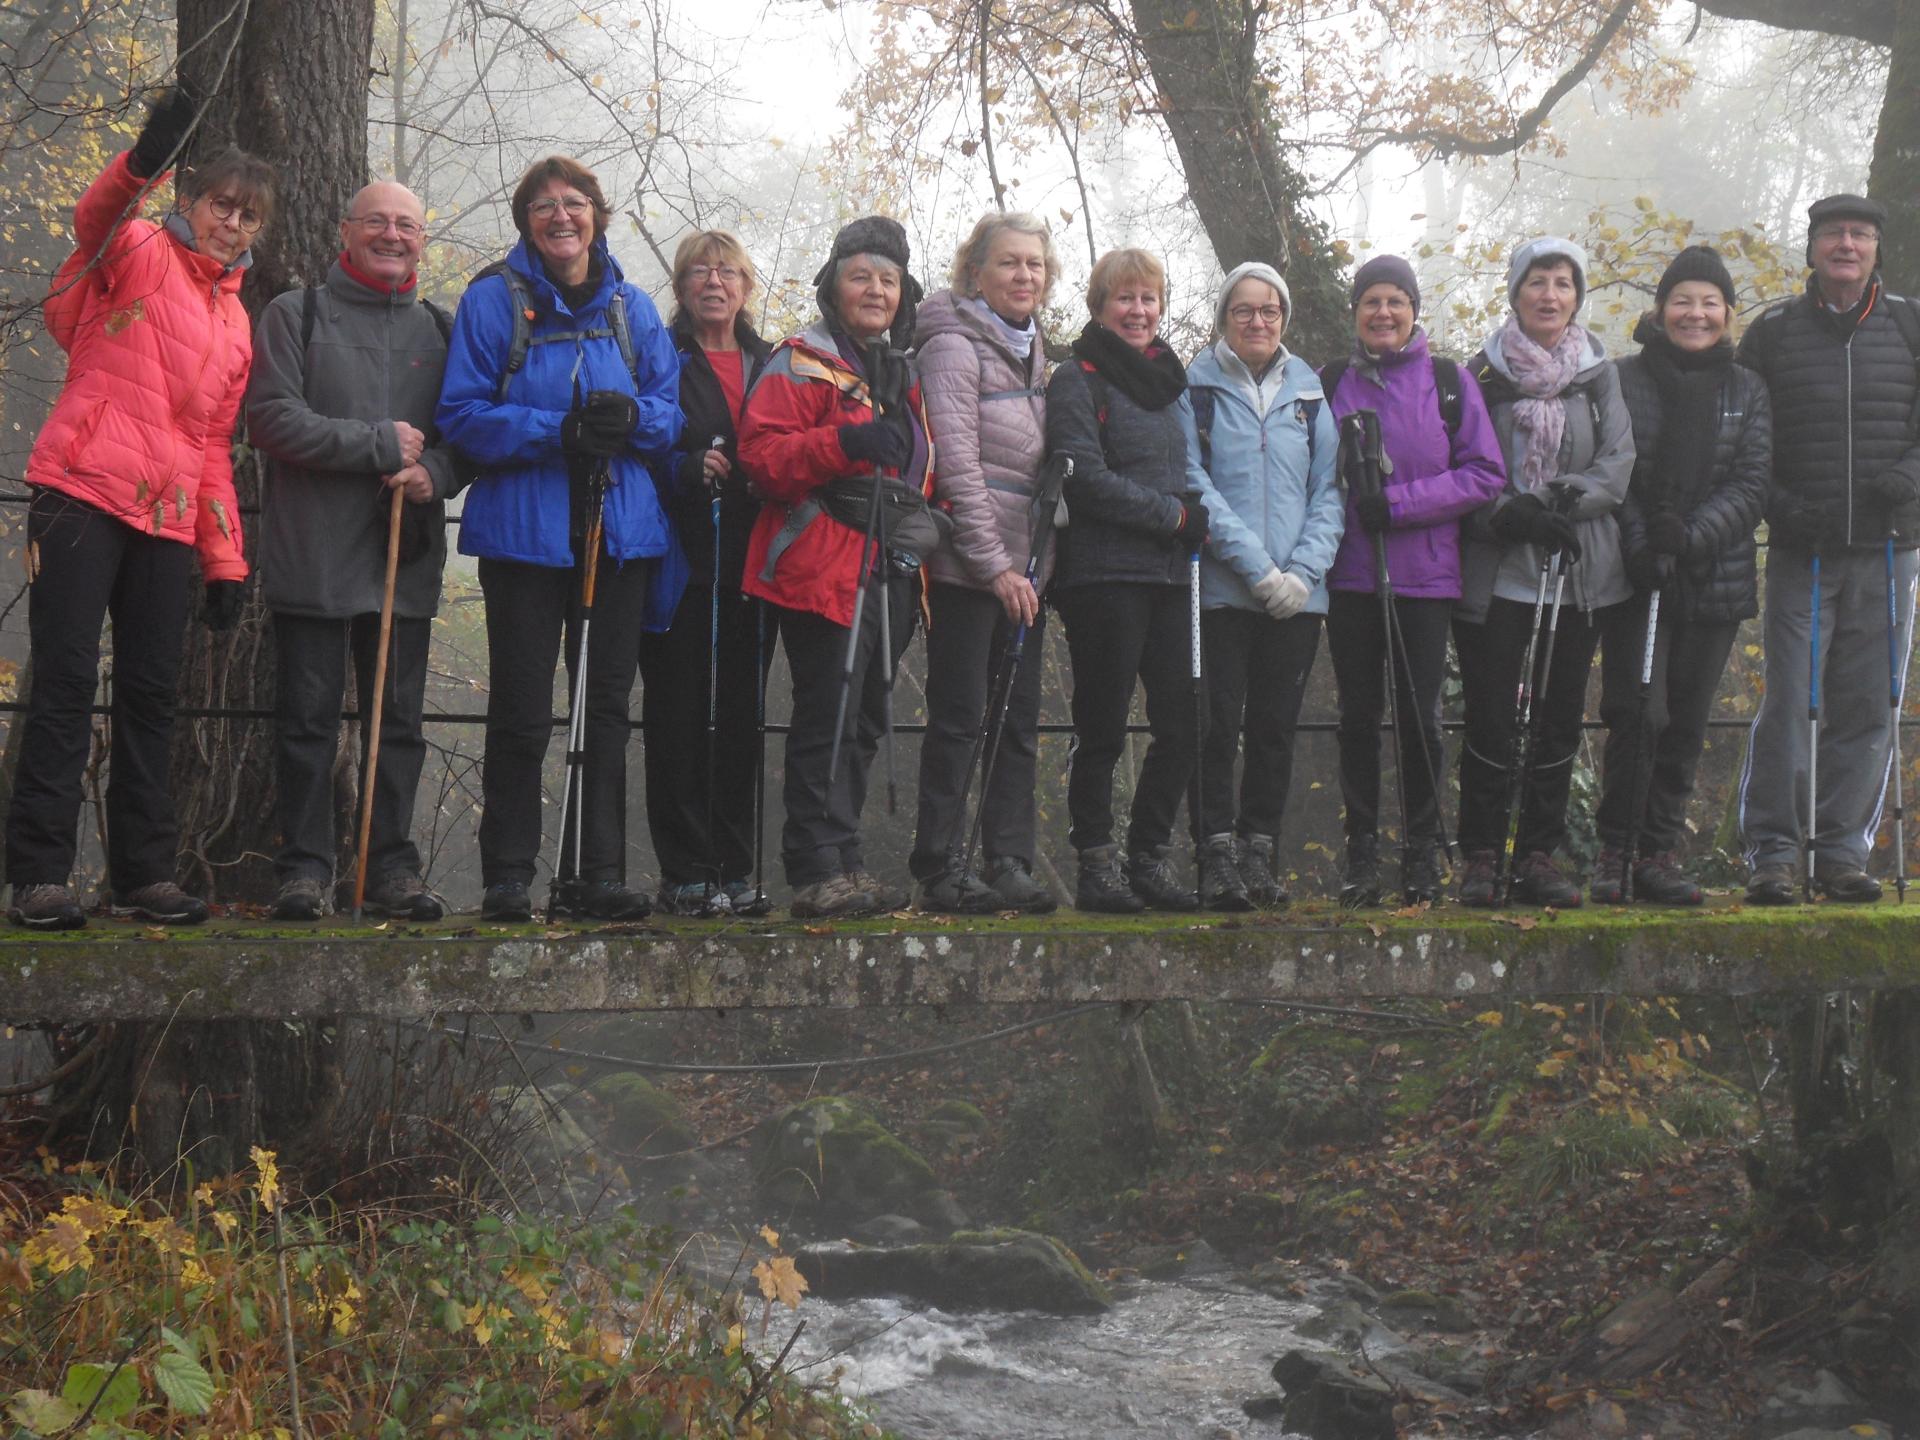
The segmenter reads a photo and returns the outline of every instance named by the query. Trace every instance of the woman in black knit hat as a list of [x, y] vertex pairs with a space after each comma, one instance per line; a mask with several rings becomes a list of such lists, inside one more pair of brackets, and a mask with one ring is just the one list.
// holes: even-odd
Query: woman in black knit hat
[[[1771, 467], [1771, 418], [1766, 386], [1758, 375], [1734, 363], [1730, 327], [1736, 301], [1732, 279], [1720, 255], [1707, 246], [1690, 246], [1674, 258], [1658, 284], [1654, 307], [1633, 333], [1643, 350], [1618, 362], [1621, 390], [1631, 416], [1637, 457], [1628, 495], [1617, 515], [1626, 567], [1636, 589], [1633, 603], [1616, 606], [1603, 633], [1602, 717], [1608, 729], [1598, 827], [1603, 848], [1590, 885], [1594, 903], [1698, 904], [1702, 890], [1679, 867], [1676, 857], [1713, 699], [1741, 621], [1759, 611], [1754, 531], [1760, 520]], [[1651, 601], [1659, 599], [1651, 684], [1642, 686]]]

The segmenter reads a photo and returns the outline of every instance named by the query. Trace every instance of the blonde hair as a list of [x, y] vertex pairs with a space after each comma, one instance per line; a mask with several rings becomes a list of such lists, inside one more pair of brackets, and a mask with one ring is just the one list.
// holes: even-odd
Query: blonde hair
[[985, 266], [995, 238], [1004, 231], [1039, 237], [1042, 244], [1045, 279], [1039, 298], [1040, 306], [1046, 303], [1060, 268], [1047, 223], [1032, 213], [992, 211], [982, 215], [955, 254], [950, 273], [950, 285], [955, 293], [964, 297], [978, 297], [977, 275]]
[[742, 242], [732, 233], [721, 229], [692, 232], [681, 240], [673, 257], [671, 282], [676, 312], [682, 308], [682, 286], [688, 271], [696, 264], [730, 264], [742, 272], [742, 304], [753, 294], [757, 280], [757, 272]]
[[1096, 261], [1088, 280], [1086, 296], [1089, 313], [1097, 317], [1114, 290], [1126, 284], [1151, 283], [1159, 293], [1163, 304], [1166, 298], [1166, 270], [1159, 258], [1146, 250], [1135, 248], [1122, 248], [1106, 252]]

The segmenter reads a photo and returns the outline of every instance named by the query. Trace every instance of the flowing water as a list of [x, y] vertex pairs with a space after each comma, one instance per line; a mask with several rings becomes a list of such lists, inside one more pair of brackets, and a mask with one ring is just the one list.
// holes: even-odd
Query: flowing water
[[[1229, 1435], [1276, 1440], [1288, 1435], [1276, 1421], [1251, 1422], [1240, 1409], [1242, 1399], [1278, 1393], [1269, 1373], [1274, 1359], [1300, 1341], [1292, 1327], [1317, 1312], [1313, 1306], [1252, 1291], [1224, 1275], [1131, 1283], [1117, 1289], [1113, 1307], [1102, 1316], [1064, 1317], [1022, 1313], [951, 1314], [890, 1299], [803, 1303], [806, 1328], [786, 1364], [806, 1379], [823, 1378], [839, 1368], [841, 1393], [860, 1400], [872, 1418], [909, 1440], [1101, 1440], [1105, 1437], [1137, 1437], [1141, 1440], [1222, 1440]], [[776, 1349], [786, 1338], [777, 1320], [762, 1343]]]

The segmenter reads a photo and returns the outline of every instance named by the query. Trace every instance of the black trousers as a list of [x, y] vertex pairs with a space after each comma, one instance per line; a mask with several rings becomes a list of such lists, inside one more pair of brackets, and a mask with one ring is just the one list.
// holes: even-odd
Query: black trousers
[[1648, 855], [1677, 850], [1684, 832], [1686, 814], [1716, 692], [1738, 630], [1738, 622], [1698, 624], [1662, 616], [1657, 627], [1651, 687], [1643, 700], [1641, 681], [1649, 597], [1640, 596], [1610, 609], [1603, 620], [1601, 717], [1607, 726], [1603, 784], [1596, 822], [1603, 845]]
[[[482, 558], [478, 570], [486, 605], [490, 682], [482, 779], [484, 806], [479, 832], [483, 884], [532, 882], [542, 833], [542, 767], [553, 731], [554, 673], [564, 631], [569, 689], [577, 661], [583, 564], [565, 569]], [[588, 656], [584, 749], [584, 794], [577, 876], [588, 881], [624, 878], [626, 749], [630, 738], [628, 703], [638, 663], [638, 646], [651, 561], [618, 563], [603, 554], [598, 570]]]
[[1113, 843], [1113, 774], [1125, 748], [1127, 727], [1136, 678], [1144, 687], [1150, 740], [1135, 788], [1126, 847], [1136, 853], [1168, 843], [1182, 794], [1193, 780], [1198, 753], [1197, 718], [1191, 690], [1189, 596], [1185, 587], [1125, 582], [1079, 585], [1053, 592], [1065, 626], [1072, 672], [1073, 737], [1069, 755], [1068, 795], [1071, 844], [1079, 851]]
[[[967, 797], [961, 789], [982, 722], [994, 672], [1000, 666], [1014, 627], [992, 593], [949, 584], [932, 584], [929, 591], [930, 623], [927, 640], [927, 728], [920, 754], [916, 842], [909, 864], [915, 878], [930, 879], [945, 870], [950, 852], [964, 845]], [[1043, 608], [1026, 636], [1020, 668], [1016, 672], [992, 776], [982, 802], [981, 847], [987, 858], [1015, 858], [1031, 866], [1036, 847], [1035, 790], [1045, 614]]]
[[[1322, 617], [1303, 613], [1280, 622], [1263, 613], [1228, 607], [1206, 610], [1202, 615], [1203, 665], [1209, 708], [1201, 761], [1201, 837], [1237, 832], [1244, 836], [1278, 837], [1290, 788], [1296, 728], [1305, 688], [1318, 648]], [[1235, 756], [1245, 746], [1237, 808], [1233, 792]]]
[[836, 875], [865, 868], [860, 829], [870, 770], [882, 733], [890, 665], [880, 663], [880, 597], [889, 601], [893, 666], [911, 641], [918, 581], [898, 576], [879, 586], [871, 586], [861, 613], [837, 772], [829, 783], [834, 727], [845, 671], [849, 628], [810, 612], [781, 609], [778, 623], [793, 679], [793, 707], [785, 754], [783, 862], [788, 883], [796, 890]]
[[[1330, 595], [1327, 629], [1339, 704], [1338, 742], [1347, 836], [1376, 835], [1379, 825], [1381, 770], [1381, 723], [1387, 704], [1388, 638], [1378, 593], [1334, 590]], [[1403, 841], [1438, 839], [1441, 809], [1436, 786], [1445, 766], [1440, 711], [1451, 600], [1394, 597], [1393, 603], [1406, 654], [1392, 658], [1393, 682], [1399, 715], [1399, 750], [1405, 761], [1402, 782], [1407, 813], [1399, 817]]]
[[[763, 687], [776, 639], [770, 606], [764, 638], [760, 637], [759, 603], [728, 587], [720, 590], [717, 668], [709, 664], [714, 649], [711, 587], [700, 583], [686, 591], [670, 630], [641, 636], [639, 662], [643, 680], [644, 758], [649, 829], [664, 886], [746, 880], [752, 869], [759, 734], [754, 671], [757, 662]], [[718, 668], [714, 742], [710, 769], [708, 742], [709, 679]]]
[[[1505, 839], [1509, 765], [1514, 753], [1517, 690], [1533, 618], [1532, 604], [1494, 598], [1484, 623], [1468, 622], [1456, 614], [1452, 622], [1463, 687], [1465, 739], [1461, 757], [1459, 842], [1464, 852], [1501, 849]], [[1566, 810], [1601, 617], [1562, 605], [1550, 671], [1544, 669], [1552, 602], [1548, 601], [1537, 658], [1532, 719], [1535, 735], [1530, 777], [1521, 797], [1516, 853], [1554, 852], [1567, 840]]]
[[69, 882], [76, 854], [78, 818], [92, 734], [89, 713], [98, 680], [102, 623], [110, 617], [114, 628], [110, 766], [106, 797], [108, 869], [112, 888], [123, 894], [174, 876], [178, 841], [177, 819], [168, 786], [170, 736], [186, 625], [191, 612], [194, 557], [189, 545], [149, 535], [87, 504], [46, 489], [36, 489], [28, 513], [28, 541], [39, 568], [28, 590], [31, 682], [6, 837], [8, 879], [16, 886]]
[[[380, 621], [377, 613], [336, 619], [274, 613], [276, 652], [276, 804], [282, 845], [275, 862], [280, 881], [308, 877], [325, 884], [332, 878], [337, 848], [333, 790], [333, 766], [350, 652], [357, 683], [361, 772], [364, 779]], [[395, 871], [420, 873], [421, 857], [410, 837], [417, 788], [426, 753], [422, 721], [431, 627], [430, 619], [397, 617], [393, 619], [372, 807], [368, 873], [375, 877]]]

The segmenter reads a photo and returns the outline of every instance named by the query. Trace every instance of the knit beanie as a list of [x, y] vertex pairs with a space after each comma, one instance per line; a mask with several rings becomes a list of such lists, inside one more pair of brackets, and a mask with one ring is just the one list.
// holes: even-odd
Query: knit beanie
[[1737, 306], [1735, 288], [1728, 268], [1717, 251], [1707, 245], [1692, 245], [1681, 250], [1669, 264], [1658, 283], [1655, 294], [1655, 311], [1660, 311], [1675, 288], [1685, 281], [1703, 281], [1715, 285], [1722, 293], [1730, 311]]
[[1528, 241], [1516, 249], [1510, 259], [1507, 277], [1507, 289], [1510, 305], [1516, 303], [1520, 288], [1529, 271], [1541, 262], [1554, 259], [1562, 259], [1570, 263], [1573, 269], [1577, 312], [1584, 303], [1587, 287], [1587, 257], [1583, 248], [1571, 240], [1553, 236], [1541, 236]]
[[1397, 255], [1381, 254], [1368, 259], [1355, 273], [1350, 293], [1350, 308], [1356, 310], [1362, 297], [1368, 289], [1377, 284], [1389, 284], [1403, 291], [1411, 300], [1414, 317], [1417, 321], [1420, 310], [1421, 298], [1417, 278], [1409, 262]]
[[1243, 279], [1254, 278], [1269, 284], [1277, 291], [1284, 312], [1280, 328], [1283, 335], [1291, 317], [1291, 297], [1288, 285], [1277, 269], [1263, 262], [1249, 261], [1235, 267], [1227, 273], [1218, 291], [1214, 323], [1216, 334], [1224, 334], [1229, 300], [1236, 285]]
[[1835, 219], [1855, 219], [1871, 223], [1884, 234], [1888, 212], [1878, 201], [1850, 193], [1841, 193], [1818, 199], [1808, 207], [1806, 261], [1811, 266], [1811, 253], [1814, 234], [1822, 224]]
[[851, 221], [837, 232], [828, 257], [814, 277], [817, 301], [823, 318], [839, 319], [834, 292], [835, 271], [841, 260], [863, 254], [881, 257], [898, 265], [902, 273], [900, 301], [888, 335], [895, 348], [906, 349], [913, 336], [917, 303], [925, 296], [920, 283], [910, 274], [910, 245], [903, 227], [891, 217], [875, 215]]

